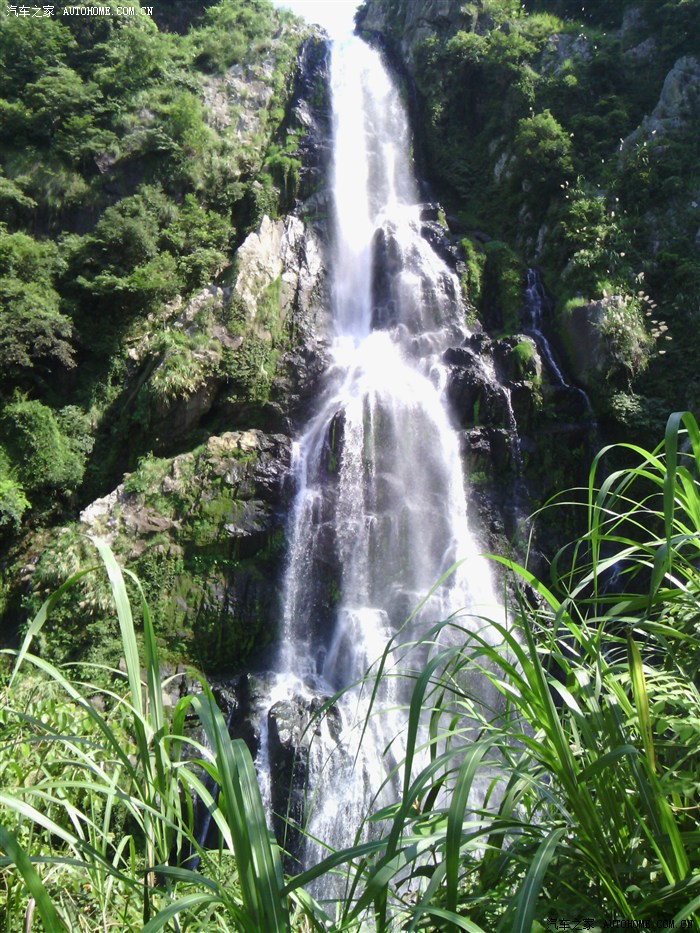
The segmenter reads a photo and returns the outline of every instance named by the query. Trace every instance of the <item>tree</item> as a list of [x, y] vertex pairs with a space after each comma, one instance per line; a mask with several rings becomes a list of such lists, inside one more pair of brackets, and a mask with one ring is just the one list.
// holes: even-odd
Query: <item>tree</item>
[[568, 135], [549, 110], [544, 111], [519, 121], [514, 141], [515, 153], [520, 163], [523, 176], [529, 180], [539, 193], [551, 193], [570, 177], [573, 171], [572, 153], [574, 148]]

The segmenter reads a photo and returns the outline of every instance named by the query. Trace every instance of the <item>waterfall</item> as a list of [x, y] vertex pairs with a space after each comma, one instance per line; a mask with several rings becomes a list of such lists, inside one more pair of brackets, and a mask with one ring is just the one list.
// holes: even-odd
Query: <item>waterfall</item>
[[526, 326], [525, 332], [534, 338], [536, 343], [556, 385], [566, 388], [570, 388], [555, 360], [549, 343], [542, 330], [543, 318], [543, 311], [546, 301], [546, 296], [539, 276], [535, 270], [530, 268], [527, 272], [527, 279], [524, 297], [526, 318], [525, 322]]
[[547, 297], [539, 275], [535, 270], [530, 268], [527, 272], [527, 281], [524, 295], [525, 333], [533, 338], [556, 386], [568, 390], [578, 396], [584, 404], [586, 413], [590, 422], [594, 422], [594, 412], [587, 394], [579, 387], [573, 386], [566, 381], [554, 357], [550, 344], [543, 332], [543, 312], [547, 304]]
[[[306, 822], [307, 832], [335, 848], [352, 843], [353, 834], [374, 794], [384, 785], [387, 803], [398, 792], [388, 774], [402, 756], [406, 701], [410, 691], [399, 661], [387, 666], [378, 688], [369, 720], [371, 687], [361, 684], [366, 671], [382, 654], [389, 638], [408, 643], [431, 623], [465, 611], [475, 620], [497, 610], [488, 567], [468, 530], [461, 450], [442, 395], [447, 375], [440, 359], [447, 347], [462, 342], [467, 334], [457, 278], [421, 236], [421, 211], [411, 165], [409, 128], [403, 102], [377, 52], [355, 38], [333, 45], [331, 70], [334, 123], [332, 296], [331, 361], [317, 406], [293, 450], [294, 503], [290, 514], [281, 642], [275, 675], [262, 724], [258, 766], [264, 791], [279, 809], [286, 789], [275, 792], [269, 747], [284, 740], [305, 751], [285, 779], [304, 784], [288, 812]], [[304, 720], [340, 690], [329, 714], [304, 735]], [[303, 861], [318, 857], [311, 842], [301, 844]], [[457, 569], [439, 587], [434, 584], [459, 561]], [[420, 612], [404, 624], [424, 599]]]

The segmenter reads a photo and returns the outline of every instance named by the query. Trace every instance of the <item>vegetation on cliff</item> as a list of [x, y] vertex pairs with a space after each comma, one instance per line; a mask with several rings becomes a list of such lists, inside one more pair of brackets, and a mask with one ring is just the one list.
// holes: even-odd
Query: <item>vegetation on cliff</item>
[[[230, 293], [236, 277], [235, 250], [265, 214], [274, 218], [294, 200], [298, 179], [297, 136], [286, 132], [300, 49], [311, 31], [287, 11], [275, 10], [267, 0], [229, 0], [174, 10], [159, 10], [160, 29], [138, 2], [129, 3], [133, 16], [120, 11], [124, 5], [105, 0], [109, 15], [20, 16], [4, 6], [0, 14], [0, 546], [0, 608], [7, 637], [32, 607], [37, 592], [20, 597], [40, 557], [47, 568], [59, 552], [61, 567], [76, 553], [45, 530], [75, 519], [80, 508], [113, 489], [125, 474], [154, 453], [168, 457], [199, 448], [222, 424], [269, 428], [264, 412], [280, 354], [293, 343], [290, 321], [282, 320], [280, 283], [268, 293], [263, 323], [251, 321], [249, 309]], [[142, 558], [144, 579], [173, 600], [182, 553], [172, 541], [162, 539]], [[212, 512], [222, 495], [234, 510], [236, 493], [217, 476], [185, 520], [220, 528], [224, 516]], [[197, 431], [218, 396], [224, 398], [227, 420]], [[74, 625], [61, 638], [69, 654]], [[222, 545], [221, 561], [239, 560]], [[98, 650], [100, 639], [96, 633], [88, 645]], [[177, 641], [173, 614], [169, 640]], [[156, 526], [142, 530], [153, 538]]]
[[[557, 304], [553, 323], [575, 379], [589, 391], [598, 412], [618, 438], [623, 430], [659, 430], [669, 410], [699, 407], [697, 321], [700, 310], [700, 185], [696, 147], [700, 123], [700, 4], [695, 0], [637, 0], [614, 4], [557, 0], [478, 0], [422, 9], [393, 0], [366, 0], [360, 15], [360, 27], [381, 40], [409, 75], [415, 91], [416, 128], [423, 171], [434, 184], [452, 225], [473, 243], [465, 257], [473, 270], [472, 250], [485, 253], [485, 276], [497, 241], [521, 266], [508, 295], [494, 289], [482, 275], [481, 288], [470, 274], [469, 290], [486, 326], [496, 331], [517, 332], [525, 266], [537, 266]], [[597, 345], [598, 362], [590, 366], [582, 350], [586, 342]]]

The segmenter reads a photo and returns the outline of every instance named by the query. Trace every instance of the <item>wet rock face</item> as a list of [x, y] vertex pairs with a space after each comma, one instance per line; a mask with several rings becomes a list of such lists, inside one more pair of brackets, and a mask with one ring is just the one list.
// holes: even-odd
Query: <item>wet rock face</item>
[[462, 426], [477, 424], [493, 426], [509, 426], [510, 419], [506, 392], [499, 383], [487, 354], [482, 354], [471, 345], [458, 348], [451, 348], [444, 354], [443, 359], [450, 367], [447, 393], [453, 410]]
[[447, 350], [442, 358], [449, 368], [446, 390], [460, 432], [466, 484], [469, 491], [469, 518], [484, 547], [497, 551], [517, 540], [520, 527], [532, 510], [532, 502], [546, 499], [557, 490], [584, 481], [580, 468], [588, 461], [593, 434], [591, 410], [585, 395], [578, 387], [556, 384], [543, 361], [536, 341], [528, 334], [518, 334], [499, 340], [482, 333], [474, 333], [461, 346]]
[[268, 750], [270, 765], [273, 822], [279, 838], [284, 838], [287, 851], [293, 856], [298, 855], [303, 843], [303, 835], [288, 824], [304, 825], [309, 803], [308, 794], [309, 756], [313, 753], [312, 747], [322, 728], [329, 730], [339, 740], [341, 725], [339, 712], [332, 707], [325, 715], [323, 725], [317, 719], [318, 712], [329, 697], [322, 696], [305, 697], [297, 694], [286, 700], [275, 703], [270, 709], [268, 715]]
[[394, 297], [393, 282], [403, 267], [403, 259], [399, 246], [390, 230], [382, 228], [376, 231], [372, 245], [372, 275], [371, 288], [372, 310], [371, 325], [372, 329], [389, 329], [398, 323], [398, 311]]
[[460, 251], [457, 245], [458, 239], [450, 235], [439, 219], [443, 215], [439, 204], [429, 203], [423, 206], [422, 213], [421, 236], [428, 242], [435, 253], [452, 269], [460, 263]]
[[298, 155], [302, 162], [297, 197], [300, 203], [305, 202], [325, 187], [328, 180], [332, 149], [332, 113], [330, 95], [330, 44], [321, 38], [313, 38], [306, 41], [302, 47], [298, 64], [297, 77], [293, 94], [290, 124], [300, 133]]

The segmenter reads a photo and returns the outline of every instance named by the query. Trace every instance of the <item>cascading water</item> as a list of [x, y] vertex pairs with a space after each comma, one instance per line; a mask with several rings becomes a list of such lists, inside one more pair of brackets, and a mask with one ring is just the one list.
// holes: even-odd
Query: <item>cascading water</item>
[[527, 269], [527, 282], [525, 290], [526, 333], [530, 334], [535, 340], [556, 385], [569, 388], [569, 384], [565, 380], [555, 360], [549, 343], [542, 330], [543, 320], [543, 308], [546, 302], [546, 298], [540, 278], [534, 269]]
[[572, 385], [566, 381], [554, 357], [550, 344], [542, 330], [543, 322], [543, 311], [547, 302], [547, 298], [540, 277], [534, 269], [527, 269], [527, 282], [525, 290], [525, 311], [527, 316], [525, 332], [533, 338], [556, 386], [569, 390], [579, 396], [585, 407], [586, 412], [591, 422], [594, 422], [594, 414], [588, 395], [580, 388]]
[[[281, 710], [312, 711], [337, 691], [344, 691], [325, 720], [316, 722], [306, 740], [305, 782], [308, 801], [293, 814], [300, 820], [308, 815], [307, 832], [333, 847], [349, 844], [371, 798], [386, 781], [394, 760], [401, 758], [407, 687], [403, 687], [399, 667], [387, 668], [374, 698], [374, 711], [363, 731], [372, 687], [361, 686], [366, 671], [381, 655], [389, 638], [414, 639], [422, 626], [465, 610], [475, 617], [493, 612], [496, 606], [486, 562], [479, 555], [467, 527], [464, 483], [458, 441], [442, 399], [445, 377], [441, 354], [466, 336], [458, 281], [421, 235], [421, 212], [411, 168], [408, 125], [401, 99], [377, 53], [355, 38], [334, 45], [331, 70], [334, 119], [334, 165], [335, 242], [332, 271], [332, 360], [317, 409], [294, 448], [293, 467], [297, 490], [289, 525], [289, 554], [284, 597], [283, 638], [261, 738], [258, 768], [264, 785], [275, 802], [274, 779], [269, 777], [268, 731]], [[458, 569], [430, 593], [442, 575], [459, 560]], [[401, 627], [430, 592], [410, 626]], [[302, 861], [314, 858], [307, 842]]]

